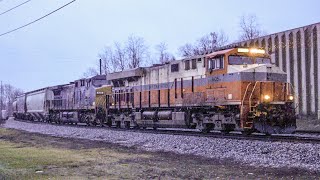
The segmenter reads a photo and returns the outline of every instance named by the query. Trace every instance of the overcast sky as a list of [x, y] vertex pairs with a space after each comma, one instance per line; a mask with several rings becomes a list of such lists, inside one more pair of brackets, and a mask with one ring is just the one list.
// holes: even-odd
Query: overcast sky
[[[232, 0], [219, 1], [215, 0], [78, 0], [71, 5], [32, 25], [10, 34], [0, 37], [0, 79], [5, 83], [9, 83], [26, 91], [32, 90], [48, 86], [67, 83], [81, 77], [84, 71], [88, 68], [96, 65], [99, 52], [103, 51], [104, 47], [112, 45], [114, 41], [125, 42], [128, 36], [133, 34], [144, 38], [149, 48], [153, 49], [155, 45], [161, 42], [166, 42], [170, 51], [178, 56], [177, 48], [188, 42], [193, 42], [200, 37], [210, 32], [223, 30], [228, 36], [230, 42], [237, 41], [239, 32], [239, 18], [244, 14], [255, 14], [263, 30], [269, 34], [310, 24], [320, 22], [320, 15], [319, 10], [320, 0], [244, 0], [240, 1]], [[33, 0], [10, 12], [0, 16], [0, 34], [32, 21], [70, 1], [70, 0]], [[0, 5], [0, 13], [25, 1], [26, 0], [1, 0]]]

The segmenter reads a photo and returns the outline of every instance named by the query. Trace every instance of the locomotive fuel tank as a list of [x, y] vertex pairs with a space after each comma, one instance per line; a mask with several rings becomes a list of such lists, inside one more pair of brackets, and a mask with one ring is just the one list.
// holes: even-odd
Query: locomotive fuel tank
[[157, 111], [146, 111], [142, 113], [143, 119], [148, 120], [156, 120], [157, 118]]
[[158, 119], [161, 120], [171, 120], [172, 118], [172, 111], [159, 111], [158, 114]]

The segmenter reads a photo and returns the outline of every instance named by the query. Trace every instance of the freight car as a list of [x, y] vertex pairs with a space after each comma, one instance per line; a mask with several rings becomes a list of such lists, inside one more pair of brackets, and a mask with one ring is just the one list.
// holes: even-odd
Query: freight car
[[202, 131], [219, 130], [223, 132], [240, 131], [245, 133], [260, 132], [268, 134], [275, 133], [294, 133], [296, 126], [296, 121], [294, 103], [294, 93], [291, 84], [287, 82], [287, 75], [278, 67], [271, 63], [270, 57], [262, 49], [248, 48], [231, 48], [206, 55], [188, 58], [150, 67], [132, 69], [108, 74], [107, 79], [110, 83], [110, 86], [98, 88], [96, 93], [97, 107], [99, 111], [105, 118], [101, 121], [112, 126], [125, 128], [136, 127], [142, 128], [151, 127], [155, 128], [162, 127], [196, 128]]
[[14, 117], [20, 119], [33, 120], [44, 121], [49, 115], [48, 113], [50, 106], [47, 102], [53, 99], [53, 92], [48, 88], [44, 88], [38, 90], [32, 91], [21, 95], [17, 97], [17, 99], [13, 104], [14, 110], [14, 114], [13, 112]]

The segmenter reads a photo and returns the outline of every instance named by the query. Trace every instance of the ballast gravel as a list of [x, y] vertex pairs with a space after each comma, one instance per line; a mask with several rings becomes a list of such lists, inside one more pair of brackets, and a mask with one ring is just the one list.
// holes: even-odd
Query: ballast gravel
[[119, 131], [110, 129], [98, 128], [88, 128], [73, 126], [60, 126], [49, 124], [23, 122], [10, 119], [2, 126], [6, 128], [18, 129], [30, 132], [45, 134], [60, 137], [66, 137], [87, 139], [92, 140], [96, 140], [119, 144], [125, 146], [131, 147], [133, 146], [140, 149], [150, 151], [158, 151], [171, 152], [181, 154], [188, 154], [223, 160], [226, 159], [253, 166], [279, 168], [296, 168], [320, 172], [320, 144], [304, 143], [274, 142], [269, 142], [254, 140], [241, 140], [218, 138], [198, 137], [178, 135], [158, 134], [146, 133], [127, 131]]

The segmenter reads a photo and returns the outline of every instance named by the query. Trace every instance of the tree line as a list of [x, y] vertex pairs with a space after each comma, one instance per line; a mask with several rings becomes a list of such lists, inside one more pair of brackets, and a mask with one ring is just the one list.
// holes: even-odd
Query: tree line
[[[155, 54], [150, 54], [150, 49], [147, 45], [143, 37], [132, 35], [123, 43], [114, 42], [112, 46], [107, 46], [98, 56], [102, 63], [102, 74], [106, 74], [144, 66], [149, 66], [153, 64], [162, 64], [176, 59], [174, 55], [168, 51], [167, 45], [164, 41], [158, 44], [154, 47]], [[229, 40], [228, 36], [222, 31], [218, 32], [210, 32], [197, 39], [194, 43], [187, 43], [178, 48], [178, 54], [182, 57], [187, 57], [206, 54], [210, 53], [228, 44]], [[240, 29], [238, 41], [243, 41], [253, 39], [259, 37], [263, 34], [257, 19], [256, 15], [242, 15], [239, 19], [239, 29]], [[97, 67], [90, 67], [83, 75], [85, 78], [99, 74], [100, 63], [97, 63]]]
[[[23, 90], [20, 89], [15, 87], [10, 84], [1, 84], [0, 89], [0, 110], [7, 110], [8, 114], [12, 116], [13, 108], [12, 104], [19, 95], [23, 94]], [[1, 116], [1, 111], [0, 114]]]

